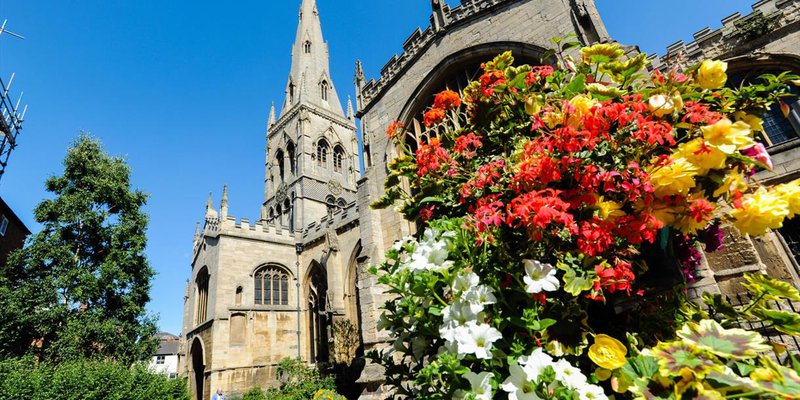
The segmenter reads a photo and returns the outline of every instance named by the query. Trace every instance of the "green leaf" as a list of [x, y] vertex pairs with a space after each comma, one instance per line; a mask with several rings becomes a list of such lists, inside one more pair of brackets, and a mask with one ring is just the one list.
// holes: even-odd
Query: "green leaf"
[[753, 314], [764, 321], [772, 324], [774, 328], [781, 332], [791, 335], [800, 335], [800, 316], [796, 313], [788, 311], [758, 308], [752, 311]]
[[619, 370], [628, 377], [631, 382], [639, 378], [643, 378], [647, 379], [657, 375], [659, 370], [658, 359], [653, 356], [640, 355], [629, 359], [628, 359], [627, 363]]
[[796, 301], [800, 301], [800, 292], [789, 283], [777, 280], [765, 274], [745, 274], [745, 279], [749, 282], [741, 284], [757, 296], [765, 295], [770, 300], [786, 299]]
[[758, 333], [737, 328], [731, 329], [724, 329], [717, 321], [705, 319], [698, 324], [690, 322], [684, 325], [682, 329], [677, 332], [678, 336], [702, 349], [721, 357], [738, 359], [756, 357], [758, 353], [767, 351], [772, 348], [764, 343], [764, 339]]
[[585, 90], [586, 82], [586, 78], [584, 74], [577, 74], [573, 79], [566, 88], [566, 94], [569, 98], [582, 92]]
[[582, 271], [579, 276], [575, 269], [563, 263], [558, 263], [558, 268], [566, 271], [566, 272], [563, 278], [565, 291], [577, 297], [582, 293], [593, 288], [595, 277], [587, 277], [589, 274]]

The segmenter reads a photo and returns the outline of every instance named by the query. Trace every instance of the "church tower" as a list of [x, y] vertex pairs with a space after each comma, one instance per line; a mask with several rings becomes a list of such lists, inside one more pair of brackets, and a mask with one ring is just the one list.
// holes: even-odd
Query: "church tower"
[[285, 90], [285, 97], [276, 121], [274, 105], [271, 110], [267, 130], [265, 193], [261, 216], [262, 220], [284, 226], [293, 232], [344, 208], [356, 199], [356, 182], [359, 175], [358, 148], [353, 111], [349, 98], [346, 115], [331, 78], [328, 45], [324, 40], [316, 0], [302, 0], [295, 42], [292, 48], [292, 63]]

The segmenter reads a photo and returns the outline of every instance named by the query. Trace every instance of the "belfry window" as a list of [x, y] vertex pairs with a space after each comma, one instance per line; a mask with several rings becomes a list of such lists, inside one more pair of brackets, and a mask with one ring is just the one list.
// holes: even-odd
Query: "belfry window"
[[328, 99], [328, 89], [329, 85], [328, 85], [327, 81], [322, 81], [321, 85], [321, 96], [322, 100], [327, 101]]
[[278, 150], [276, 154], [276, 163], [278, 167], [279, 175], [281, 181], [285, 181], [285, 169], [284, 154], [282, 150]]
[[311, 53], [311, 42], [309, 41], [305, 41], [303, 45], [304, 53], [308, 54]]
[[256, 305], [288, 305], [289, 298], [288, 289], [289, 285], [288, 274], [283, 269], [272, 266], [266, 266], [256, 271], [254, 285], [255, 292], [254, 297], [254, 301]]
[[329, 150], [329, 146], [327, 142], [323, 139], [318, 142], [317, 149], [317, 165], [320, 167], [327, 167], [327, 159]]
[[296, 175], [297, 173], [296, 167], [295, 150], [294, 144], [290, 141], [287, 146], [287, 156], [289, 163], [289, 170], [292, 175]]
[[334, 150], [333, 156], [334, 170], [336, 172], [342, 173], [343, 167], [344, 151], [342, 147], [337, 145]]

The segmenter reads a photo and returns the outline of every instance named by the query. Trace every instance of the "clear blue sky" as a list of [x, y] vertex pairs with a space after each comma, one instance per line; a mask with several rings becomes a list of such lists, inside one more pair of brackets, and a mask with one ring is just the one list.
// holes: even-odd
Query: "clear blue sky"
[[[0, 184], [0, 194], [34, 232], [40, 228], [32, 219], [32, 208], [48, 195], [42, 185], [47, 176], [60, 173], [66, 149], [80, 131], [88, 131], [101, 139], [110, 154], [124, 156], [133, 168], [133, 183], [151, 195], [147, 208], [150, 218], [148, 256], [158, 275], [154, 281], [150, 311], [160, 314], [160, 328], [177, 334], [181, 331], [184, 287], [190, 272], [190, 252], [195, 222], [202, 218], [206, 196], [214, 190], [217, 205], [223, 184], [229, 184], [231, 215], [257, 219], [263, 194], [265, 125], [271, 100], [280, 105], [289, 67], [300, 0], [259, 1], [157, 0], [117, 1], [95, 0], [0, 0], [0, 20], [9, 19], [8, 28], [27, 37], [24, 41], [4, 35], [0, 38], [0, 75], [6, 80], [16, 70], [13, 92], [25, 91], [24, 99], [30, 106], [20, 143]], [[376, 77], [387, 60], [402, 49], [403, 40], [418, 26], [428, 25], [429, 0], [318, 0], [325, 36], [330, 45], [333, 80], [343, 101], [353, 93], [354, 60], [362, 59], [368, 77]], [[611, 36], [624, 44], [638, 44], [645, 53], [664, 53], [666, 46], [680, 39], [691, 41], [691, 34], [706, 26], [720, 27], [720, 19], [734, 12], [749, 13], [751, 0], [678, 0], [657, 2], [636, 0], [596, 0]]]

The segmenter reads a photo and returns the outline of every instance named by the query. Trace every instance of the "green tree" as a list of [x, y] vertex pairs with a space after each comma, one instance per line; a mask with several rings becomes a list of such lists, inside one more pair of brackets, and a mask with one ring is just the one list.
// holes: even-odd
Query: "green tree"
[[149, 300], [150, 283], [154, 273], [145, 256], [147, 217], [142, 211], [148, 195], [131, 187], [129, 167], [123, 159], [107, 156], [98, 140], [82, 135], [70, 148], [64, 162], [64, 175], [48, 178], [45, 189], [54, 194], [54, 198], [42, 201], [34, 210], [35, 220], [42, 225], [42, 231], [30, 238], [23, 249], [14, 253], [0, 273], [0, 355], [9, 356], [32, 354], [42, 360], [57, 362], [87, 358], [113, 360], [128, 363], [146, 358], [155, 350], [156, 342], [152, 337], [156, 330], [153, 318], [146, 314], [145, 305]]

